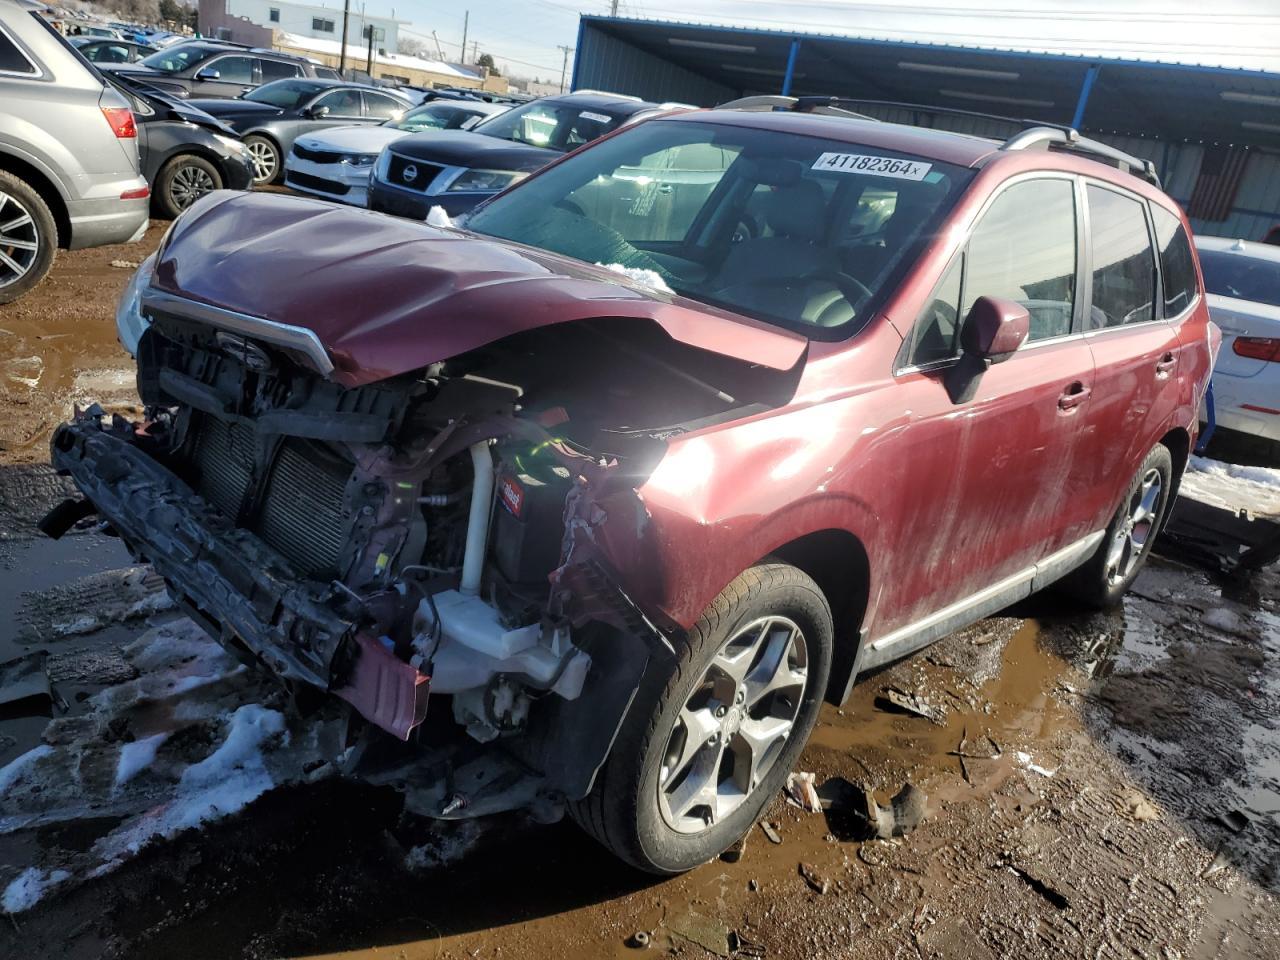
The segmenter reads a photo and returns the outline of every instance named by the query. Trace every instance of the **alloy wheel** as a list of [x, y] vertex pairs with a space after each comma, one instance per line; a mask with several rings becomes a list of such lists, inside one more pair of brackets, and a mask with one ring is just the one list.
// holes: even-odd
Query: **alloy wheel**
[[1163, 497], [1163, 481], [1159, 470], [1151, 469], [1145, 475], [1130, 499], [1126, 513], [1112, 539], [1106, 562], [1106, 575], [1108, 583], [1113, 586], [1127, 579], [1136, 568], [1155, 530]]
[[270, 144], [261, 140], [249, 140], [246, 144], [253, 167], [255, 183], [269, 183], [276, 173], [276, 153]]
[[214, 180], [206, 170], [194, 165], [184, 165], [176, 171], [171, 181], [170, 192], [175, 206], [180, 210], [184, 210], [201, 197], [215, 189]]
[[40, 239], [38, 228], [30, 212], [16, 198], [0, 192], [0, 287], [15, 283], [29, 272], [39, 255]]
[[808, 652], [803, 632], [790, 618], [770, 615], [747, 624], [721, 647], [681, 709], [665, 749], [657, 786], [660, 813], [668, 826], [680, 833], [696, 833], [714, 826], [742, 805], [765, 777], [783, 751], [796, 724], [808, 677]]

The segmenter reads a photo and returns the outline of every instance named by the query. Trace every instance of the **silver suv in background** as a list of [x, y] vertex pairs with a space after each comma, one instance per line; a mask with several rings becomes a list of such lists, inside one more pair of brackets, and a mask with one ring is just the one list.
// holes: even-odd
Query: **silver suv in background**
[[12, 302], [35, 286], [48, 273], [58, 248], [74, 249], [141, 239], [148, 222], [149, 187], [140, 173], [136, 125], [127, 101], [44, 20], [11, 0], [0, 0], [0, 304]]

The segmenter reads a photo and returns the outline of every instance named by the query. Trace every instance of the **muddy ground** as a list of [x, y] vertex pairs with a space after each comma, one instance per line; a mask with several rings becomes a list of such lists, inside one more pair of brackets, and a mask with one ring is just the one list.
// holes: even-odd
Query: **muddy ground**
[[[34, 866], [45, 881], [65, 873], [34, 907], [0, 921], [0, 956], [17, 958], [532, 957], [883, 957], [1280, 957], [1280, 573], [1226, 578], [1164, 556], [1150, 566], [1120, 611], [1090, 616], [1051, 596], [1033, 599], [862, 681], [843, 711], [827, 708], [799, 767], [866, 786], [884, 803], [908, 780], [929, 795], [928, 819], [907, 837], [862, 840], [857, 819], [840, 810], [810, 815], [779, 798], [765, 816], [779, 844], [757, 826], [738, 862], [713, 862], [682, 877], [660, 880], [623, 868], [567, 822], [541, 826], [516, 815], [444, 827], [404, 818], [395, 792], [337, 780], [289, 759], [306, 747], [302, 725], [263, 729], [267, 784], [285, 782], [230, 816], [211, 814], [195, 829], [129, 834], [140, 824], [162, 823], [175, 808], [163, 792], [162, 763], [196, 765], [227, 744], [226, 712], [259, 701], [278, 708], [261, 679], [196, 648], [145, 572], [134, 568], [116, 541], [90, 529], [55, 543], [37, 539], [31, 525], [62, 488], [42, 465], [47, 430], [79, 401], [131, 402], [129, 362], [114, 340], [110, 309], [129, 272], [110, 261], [137, 261], [161, 233], [154, 227], [145, 245], [65, 254], [41, 290], [0, 314], [0, 659], [43, 648], [68, 712], [0, 719], [0, 889]], [[65, 775], [27, 782], [7, 764], [43, 744]], [[156, 769], [121, 783], [122, 759], [156, 736], [163, 731]], [[883, 692], [890, 687], [923, 696], [934, 719], [884, 709]], [[131, 856], [103, 854], [121, 836], [155, 836]], [[43, 823], [16, 824], [18, 812], [56, 809]], [[637, 931], [649, 934], [647, 952], [626, 945]], [[231, 768], [231, 781], [254, 772], [245, 761]], [[173, 639], [161, 664], [156, 637]]]

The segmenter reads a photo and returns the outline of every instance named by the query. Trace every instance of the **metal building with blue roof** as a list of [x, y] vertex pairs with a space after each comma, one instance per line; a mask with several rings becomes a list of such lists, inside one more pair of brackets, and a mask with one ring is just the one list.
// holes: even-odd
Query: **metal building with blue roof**
[[977, 135], [1004, 138], [1016, 127], [1001, 120], [934, 110], [967, 111], [1065, 124], [1154, 163], [1167, 191], [1185, 206], [1197, 233], [1259, 239], [1280, 222], [1280, 55], [1273, 70], [973, 46], [601, 16], [581, 17], [573, 73], [573, 89], [596, 89], [707, 106], [754, 94], [821, 95], [918, 105], [915, 109], [870, 105], [861, 111], [891, 121], [915, 123]]

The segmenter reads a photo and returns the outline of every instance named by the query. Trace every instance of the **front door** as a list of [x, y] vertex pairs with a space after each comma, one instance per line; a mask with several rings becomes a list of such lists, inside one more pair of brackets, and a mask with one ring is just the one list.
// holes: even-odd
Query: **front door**
[[[1072, 178], [1047, 176], [1016, 180], [1002, 189], [982, 214], [965, 247], [949, 267], [912, 334], [907, 361], [896, 388], [910, 419], [903, 431], [909, 451], [904, 460], [903, 495], [911, 517], [900, 537], [877, 613], [876, 634], [882, 636], [968, 598], [1034, 565], [1078, 536], [1083, 524], [1076, 499], [1082, 478], [1077, 463], [1081, 431], [1094, 390], [1094, 359], [1079, 327], [1083, 311], [1077, 295], [1080, 271], [1076, 191]], [[972, 400], [958, 405], [950, 400], [941, 376], [957, 357], [959, 326], [975, 299], [984, 295], [1018, 301], [1031, 313], [1031, 338], [1020, 351], [986, 371]]]

